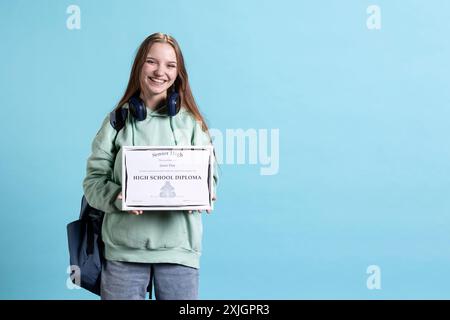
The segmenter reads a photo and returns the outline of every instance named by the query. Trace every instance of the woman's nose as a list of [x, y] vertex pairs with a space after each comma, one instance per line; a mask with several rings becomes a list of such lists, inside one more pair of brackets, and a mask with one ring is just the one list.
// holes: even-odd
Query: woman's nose
[[157, 67], [154, 71], [154, 74], [160, 76], [164, 75], [163, 74], [163, 71], [161, 67]]

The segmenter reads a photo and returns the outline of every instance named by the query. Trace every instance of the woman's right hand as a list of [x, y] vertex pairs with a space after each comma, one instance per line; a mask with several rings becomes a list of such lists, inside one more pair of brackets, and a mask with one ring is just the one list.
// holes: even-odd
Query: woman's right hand
[[[139, 215], [143, 214], [143, 210], [132, 210], [127, 212], [131, 213], [129, 214]], [[117, 197], [117, 199], [123, 200], [121, 199], [123, 199], [122, 194], [122, 192], [120, 192]]]

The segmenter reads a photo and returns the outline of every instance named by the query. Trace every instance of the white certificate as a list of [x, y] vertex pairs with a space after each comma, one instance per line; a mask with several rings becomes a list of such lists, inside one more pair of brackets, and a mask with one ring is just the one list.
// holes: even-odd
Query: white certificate
[[213, 210], [212, 196], [213, 158], [212, 146], [172, 146], [168, 147], [160, 146], [156, 147], [130, 146], [123, 146], [122, 151], [122, 210]]

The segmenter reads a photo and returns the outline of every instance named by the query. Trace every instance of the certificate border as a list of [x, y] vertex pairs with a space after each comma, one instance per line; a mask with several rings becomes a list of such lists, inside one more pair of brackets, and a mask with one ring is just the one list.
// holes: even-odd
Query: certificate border
[[[213, 174], [214, 167], [213, 162], [213, 151], [214, 147], [211, 145], [206, 146], [122, 146], [122, 193], [123, 197], [122, 202], [122, 210], [125, 211], [129, 210], [160, 211], [189, 210], [214, 210], [214, 203], [212, 200]], [[137, 205], [130, 206], [126, 204], [127, 194], [127, 190], [126, 186], [128, 177], [126, 167], [126, 155], [127, 151], [140, 150], [159, 150], [163, 151], [172, 150], [194, 150], [192, 149], [203, 150], [209, 150], [208, 190], [209, 192], [209, 205], [191, 205], [169, 206], [147, 206], [149, 205], [142, 206], [135, 206]]]

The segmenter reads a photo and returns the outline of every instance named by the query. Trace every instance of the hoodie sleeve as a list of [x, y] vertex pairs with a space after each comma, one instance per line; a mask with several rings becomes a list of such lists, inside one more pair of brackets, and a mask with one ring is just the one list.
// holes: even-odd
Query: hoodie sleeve
[[109, 114], [105, 119], [100, 129], [97, 133], [92, 143], [92, 151], [90, 156], [87, 161], [86, 176], [83, 182], [83, 190], [88, 203], [93, 207], [104, 212], [113, 212], [122, 210], [117, 205], [121, 202], [116, 199], [121, 190], [121, 186], [111, 181], [113, 175], [115, 156], [114, 145], [114, 141], [116, 134], [116, 130], [109, 124]]
[[[204, 146], [205, 145], [213, 145], [211, 142], [209, 135], [207, 132], [203, 131], [202, 127], [199, 121], [195, 121], [194, 130], [192, 138], [192, 145]], [[213, 166], [213, 195], [216, 195], [216, 190], [219, 182], [218, 169], [217, 163], [215, 155], [214, 154], [213, 161], [214, 161]]]

